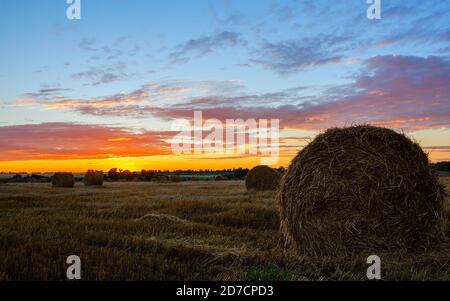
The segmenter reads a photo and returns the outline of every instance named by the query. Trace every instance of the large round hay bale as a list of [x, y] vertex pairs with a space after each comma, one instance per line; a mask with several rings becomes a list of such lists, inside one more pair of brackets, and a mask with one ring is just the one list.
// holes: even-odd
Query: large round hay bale
[[275, 170], [269, 166], [261, 165], [262, 166], [257, 166], [250, 170], [247, 175], [245, 179], [245, 183], [247, 190], [265, 191], [266, 190], [276, 190], [279, 184], [280, 178], [280, 174]]
[[344, 128], [333, 128], [319, 135], [294, 158], [282, 181], [278, 195], [280, 207], [281, 228], [288, 242], [293, 242], [300, 255], [341, 255], [358, 253], [371, 254], [378, 254], [383, 251], [425, 251], [444, 238], [444, 190], [430, 170], [428, 158], [419, 145], [403, 135], [389, 129], [369, 126], [355, 126]]
[[58, 172], [53, 175], [51, 180], [53, 188], [54, 187], [69, 188], [73, 188], [75, 184], [75, 180], [73, 175], [72, 173], [62, 172]]
[[84, 185], [87, 186], [102, 186], [104, 177], [102, 171], [96, 171], [90, 170], [88, 171], [87, 171], [84, 177]]

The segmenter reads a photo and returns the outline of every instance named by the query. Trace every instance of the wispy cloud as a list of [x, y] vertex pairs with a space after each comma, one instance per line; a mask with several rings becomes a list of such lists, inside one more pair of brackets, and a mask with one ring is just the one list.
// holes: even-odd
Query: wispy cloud
[[[391, 30], [384, 35], [378, 45], [384, 47], [395, 44], [422, 45], [425, 43], [429, 43], [438, 44], [442, 43], [447, 44], [450, 40], [450, 29], [446, 26], [439, 26], [440, 23], [447, 24], [448, 22], [449, 11], [440, 6], [442, 3], [423, 2], [424, 3], [417, 4], [403, 5], [392, 7], [386, 11], [386, 15], [396, 21], [400, 18], [404, 18], [409, 21], [409, 24], [403, 24], [399, 29], [392, 25], [396, 30]], [[426, 14], [419, 14], [417, 10], [422, 10]], [[416, 16], [412, 18], [406, 18], [409, 16]]]
[[[426, 58], [411, 56], [377, 56], [366, 61], [360, 74], [356, 75], [352, 84], [333, 88], [328, 90], [315, 99], [297, 104], [288, 104], [276, 106], [242, 106], [235, 103], [231, 106], [217, 106], [218, 102], [225, 104], [230, 100], [204, 99], [202, 112], [205, 118], [279, 118], [282, 126], [288, 128], [318, 131], [333, 126], [339, 126], [360, 123], [366, 123], [410, 131], [432, 128], [449, 127], [450, 123], [450, 62], [446, 59], [435, 57]], [[148, 109], [161, 116], [165, 116], [169, 118], [190, 118], [193, 108], [189, 106], [184, 107], [154, 108]], [[214, 105], [208, 106], [204, 103], [209, 103]], [[289, 98], [289, 93], [283, 97]]]
[[25, 97], [31, 98], [35, 98], [45, 100], [53, 100], [59, 97], [57, 96], [67, 92], [72, 91], [72, 89], [60, 88], [43, 88], [35, 92], [25, 93]]
[[[29, 106], [36, 105], [41, 106], [44, 110], [61, 109], [66, 109], [85, 114], [96, 115], [105, 115], [116, 116], [149, 114], [146, 108], [150, 107], [166, 105], [171, 106], [176, 106], [182, 104], [187, 104], [195, 99], [201, 99], [198, 95], [209, 95], [216, 92], [220, 95], [229, 95], [238, 92], [246, 88], [242, 84], [237, 81], [229, 80], [231, 81], [203, 81], [193, 82], [169, 81], [153, 82], [142, 85], [140, 88], [128, 93], [121, 93], [88, 99], [80, 99], [71, 97], [63, 92], [73, 91], [69, 89], [56, 88], [42, 89], [38, 91], [25, 93], [23, 98], [20, 99], [14, 104], [18, 106]], [[203, 101], [198, 100], [199, 104]]]
[[266, 42], [257, 53], [256, 57], [252, 61], [273, 70], [278, 73], [284, 75], [295, 73], [309, 67], [314, 67], [332, 63], [340, 63], [344, 55], [342, 51], [344, 48], [349, 47], [348, 43], [352, 38], [343, 36], [319, 35], [320, 36], [306, 38], [295, 40], [291, 40], [274, 43]]
[[338, 126], [359, 123], [367, 123], [410, 131], [424, 129], [450, 126], [450, 63], [446, 58], [435, 57], [397, 56], [390, 55], [374, 57], [363, 62], [363, 67], [350, 84], [333, 87], [315, 95], [308, 95], [308, 87], [297, 87], [271, 93], [256, 93], [250, 94], [237, 82], [171, 82], [164, 84], [151, 83], [129, 94], [119, 94], [109, 97], [87, 100], [60, 99], [54, 100], [28, 100], [30, 104], [37, 104], [53, 108], [65, 108], [84, 114], [104, 116], [153, 116], [168, 120], [176, 118], [192, 118], [194, 110], [202, 110], [205, 118], [217, 118], [223, 120], [229, 118], [275, 118], [280, 119], [282, 127], [317, 131], [332, 126]]
[[240, 33], [232, 32], [228, 31], [224, 31], [217, 34], [211, 35], [189, 40], [177, 46], [175, 50], [169, 55], [169, 59], [170, 59], [172, 63], [184, 63], [188, 61], [193, 58], [198, 58], [210, 53], [214, 52], [227, 47], [245, 46], [247, 43]]
[[111, 60], [118, 59], [124, 56], [131, 57], [129, 56], [134, 56], [141, 51], [141, 47], [139, 43], [131, 41], [130, 37], [118, 37], [113, 43], [107, 44], [101, 44], [97, 39], [93, 38], [82, 38], [78, 44], [78, 47], [83, 51], [95, 53], [99, 56], [103, 57], [107, 60]]
[[129, 72], [127, 64], [123, 62], [119, 62], [112, 65], [107, 65], [92, 67], [89, 70], [85, 71], [78, 72], [72, 75], [72, 78], [76, 80], [81, 80], [85, 82], [85, 85], [96, 86], [103, 84], [106, 84], [118, 81], [122, 81], [130, 79], [139, 76], [139, 73]]

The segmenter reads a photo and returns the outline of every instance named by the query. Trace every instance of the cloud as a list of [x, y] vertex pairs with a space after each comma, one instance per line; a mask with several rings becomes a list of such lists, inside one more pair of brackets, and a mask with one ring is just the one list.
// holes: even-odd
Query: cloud
[[[450, 127], [450, 60], [438, 57], [396, 56], [389, 55], [374, 57], [363, 62], [363, 67], [350, 84], [329, 89], [305, 102], [303, 93], [307, 87], [301, 87], [280, 91], [276, 93], [231, 95], [229, 83], [224, 84], [223, 95], [196, 97], [190, 97], [193, 87], [204, 87], [204, 92], [215, 85], [221, 87], [220, 81], [212, 84], [207, 82], [184, 84], [179, 82], [153, 83], [127, 94], [118, 94], [113, 97], [81, 101], [65, 99], [55, 101], [41, 100], [39, 105], [47, 105], [53, 108], [65, 108], [86, 114], [101, 115], [155, 116], [169, 121], [178, 118], [192, 119], [195, 110], [201, 109], [204, 119], [213, 118], [224, 121], [228, 119], [280, 119], [281, 128], [316, 132], [330, 127], [366, 123], [412, 132], [424, 129]], [[127, 128], [67, 123], [45, 123], [33, 125], [20, 125], [0, 127], [0, 140], [6, 142], [0, 145], [0, 160], [50, 159], [99, 158], [127, 156], [146, 156], [170, 153], [166, 140], [174, 134], [168, 131], [156, 132], [134, 132]], [[303, 141], [287, 138], [283, 140], [283, 155], [292, 154]], [[66, 89], [46, 88], [35, 92], [45, 98], [51, 98], [54, 93], [66, 92]], [[448, 153], [448, 146], [427, 147], [435, 155]], [[174, 97], [174, 102], [148, 103], [148, 99], [165, 99], [166, 96]]]
[[87, 83], [84, 85], [96, 86], [110, 83], [119, 81], [123, 81], [140, 75], [137, 73], [133, 73], [127, 72], [128, 67], [126, 63], [122, 62], [117, 63], [112, 65], [105, 65], [101, 66], [93, 67], [86, 71], [78, 72], [72, 75], [72, 78], [76, 80], [81, 80]]
[[450, 146], [430, 146], [426, 147], [423, 147], [427, 150], [442, 152], [450, 152]]
[[404, 47], [417, 46], [423, 49], [423, 45], [431, 46], [440, 45], [446, 45], [450, 40], [450, 29], [446, 26], [441, 26], [448, 23], [448, 10], [444, 9], [444, 2], [435, 3], [424, 1], [417, 3], [409, 3], [407, 2], [387, 8], [383, 15], [391, 22], [386, 24], [388, 32], [384, 34], [378, 44], [381, 48], [396, 44], [396, 46]]
[[[253, 101], [253, 106], [243, 106], [233, 102], [227, 106], [227, 98], [220, 101], [216, 99], [205, 99], [202, 109], [205, 118], [216, 118], [220, 119], [233, 118], [275, 118], [280, 119], [281, 125], [286, 128], [316, 131], [325, 129], [329, 127], [366, 123], [408, 131], [413, 131], [431, 128], [450, 127], [450, 62], [446, 59], [437, 57], [395, 56], [376, 56], [364, 62], [364, 69], [353, 78], [353, 83], [348, 85], [330, 89], [311, 101], [275, 106], [262, 106]], [[195, 108], [187, 107], [157, 108], [148, 108], [155, 114], [169, 118], [189, 118]], [[286, 93], [283, 97], [289, 99], [290, 94]]]
[[65, 99], [36, 101], [30, 103], [48, 106], [48, 108], [65, 108], [84, 114], [104, 116], [135, 116], [156, 117], [168, 120], [176, 118], [192, 118], [194, 110], [201, 110], [205, 118], [216, 118], [223, 120], [230, 118], [280, 119], [281, 126], [287, 128], [317, 131], [330, 127], [362, 123], [367, 123], [409, 131], [450, 126], [450, 63], [448, 59], [437, 57], [398, 56], [388, 55], [374, 57], [362, 62], [362, 69], [354, 76], [350, 84], [335, 87], [310, 95], [308, 87], [298, 87], [270, 93], [259, 93], [249, 94], [241, 83], [232, 81], [218, 82], [173, 82], [148, 84], [130, 94], [121, 94], [90, 100], [77, 100]]
[[144, 132], [136, 133], [127, 128], [69, 123], [44, 123], [40, 124], [31, 124], [0, 127], [0, 138], [3, 142], [0, 146], [0, 161], [27, 160], [41, 160], [48, 159], [52, 160], [67, 159], [96, 159], [103, 158], [149, 156], [170, 153], [170, 146], [164, 141], [174, 134], [169, 132]]
[[[24, 98], [19, 100], [16, 104], [18, 106], [26, 106], [37, 105], [42, 106], [44, 110], [65, 109], [69, 109], [74, 111], [83, 112], [88, 108], [113, 108], [127, 106], [131, 106], [143, 102], [147, 102], [149, 99], [149, 95], [145, 89], [138, 89], [128, 93], [121, 93], [105, 97], [101, 97], [92, 99], [81, 99], [71, 98], [61, 94], [32, 92], [34, 93], [26, 93]], [[61, 91], [71, 91], [68, 89], [58, 89]], [[92, 115], [98, 115], [93, 113]]]
[[222, 20], [219, 20], [219, 22], [222, 27], [233, 26], [240, 26], [246, 23], [246, 19], [245, 15], [240, 12], [234, 12]]
[[111, 60], [118, 59], [124, 56], [131, 57], [129, 56], [134, 56], [141, 51], [141, 47], [139, 43], [130, 41], [130, 37], [119, 37], [112, 42], [108, 44], [100, 44], [98, 40], [93, 38], [82, 38], [78, 44], [78, 47], [82, 50], [88, 52], [96, 53], [95, 57], [102, 57], [107, 60]]
[[49, 34], [56, 36], [62, 36], [67, 34], [72, 33], [80, 28], [79, 25], [79, 24], [72, 22], [68, 23], [56, 23], [51, 26], [49, 32]]
[[226, 47], [244, 46], [248, 44], [243, 38], [241, 34], [234, 32], [224, 31], [217, 34], [189, 40], [177, 46], [175, 50], [169, 56], [170, 61], [171, 59], [172, 64], [177, 63], [184, 63], [188, 62], [191, 58], [191, 56], [198, 58], [210, 53], [217, 51]]
[[[44, 110], [61, 109], [66, 109], [85, 114], [101, 116], [122, 116], [126, 115], [135, 116], [146, 114], [149, 115], [147, 107], [166, 105], [175, 106], [183, 103], [194, 102], [194, 99], [201, 98], [195, 95], [201, 95], [215, 93], [222, 95], [227, 95], [241, 91], [246, 88], [240, 82], [232, 80], [226, 81], [201, 81], [193, 82], [169, 81], [153, 82], [142, 85], [140, 88], [128, 93], [121, 93], [89, 99], [79, 99], [71, 97], [61, 92], [72, 91], [69, 89], [51, 89], [51, 92], [46, 90], [41, 90], [34, 92], [25, 93], [23, 97], [16, 102], [16, 106], [28, 106], [37, 105], [43, 107]], [[201, 103], [202, 99], [197, 101]]]
[[287, 4], [288, 5], [283, 5], [276, 2], [273, 2], [270, 6], [270, 13], [277, 21], [282, 22], [289, 22], [296, 18], [298, 15], [299, 17], [301, 6], [300, 8], [300, 3], [296, 2], [291, 5]]
[[[129, 157], [137, 157], [161, 155], [172, 155], [171, 140], [178, 133], [170, 131], [146, 131], [136, 132], [124, 127], [113, 127], [107, 126], [70, 123], [43, 123], [39, 124], [29, 124], [0, 127], [0, 139], [5, 142], [0, 147], [0, 161], [39, 160], [64, 160], [87, 159], [99, 159]], [[293, 154], [305, 143], [307, 137], [285, 137], [280, 139], [283, 144], [281, 148], [282, 156]], [[217, 160], [245, 158], [251, 156], [234, 154], [225, 156], [214, 156]], [[205, 131], [202, 136], [207, 137], [209, 132]], [[202, 155], [202, 159], [209, 158]]]
[[[72, 79], [82, 81], [84, 86], [98, 86], [137, 78], [143, 75], [139, 72], [128, 69], [136, 61], [128, 61], [141, 51], [141, 47], [139, 43], [131, 41], [130, 37], [118, 37], [107, 44], [100, 43], [97, 39], [91, 38], [82, 38], [78, 44], [78, 48], [90, 55], [87, 61], [89, 67], [85, 70], [81, 70], [72, 74]], [[97, 64], [102, 61], [104, 64]]]
[[258, 51], [256, 57], [251, 61], [264, 66], [282, 75], [287, 75], [301, 71], [309, 67], [314, 67], [332, 63], [339, 63], [344, 56], [341, 51], [348, 47], [348, 43], [351, 39], [349, 37], [343, 36], [319, 35], [320, 36], [306, 38], [295, 40], [291, 40], [274, 43], [269, 42], [265, 42], [261, 50]]
[[59, 94], [64, 93], [71, 91], [72, 91], [72, 89], [58, 88], [43, 88], [35, 92], [25, 93], [25, 97], [31, 98], [35, 98], [52, 100], [58, 97]]
[[82, 38], [78, 44], [79, 48], [86, 51], [95, 51], [99, 48], [96, 47], [96, 40], [92, 38]]
[[448, 43], [450, 40], [450, 29], [436, 29], [430, 32], [430, 29], [421, 25], [419, 27], [407, 28], [407, 29], [391, 33], [386, 37], [381, 40], [378, 44], [379, 47], [382, 48], [396, 44], [416, 44], [422, 45], [425, 43], [431, 43], [435, 44], [444, 43]]

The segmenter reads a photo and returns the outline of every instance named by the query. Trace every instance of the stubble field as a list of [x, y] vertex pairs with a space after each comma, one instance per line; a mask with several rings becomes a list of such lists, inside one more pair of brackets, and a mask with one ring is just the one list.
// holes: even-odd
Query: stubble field
[[[85, 187], [78, 183], [74, 189], [53, 189], [50, 184], [9, 184], [0, 186], [0, 280], [66, 280], [66, 260], [69, 255], [79, 255], [82, 263], [82, 280], [365, 280], [369, 253], [356, 257], [328, 258], [298, 257], [289, 246], [285, 246], [278, 231], [279, 225], [275, 192], [246, 192], [243, 181], [224, 181], [218, 182], [152, 183], [148, 182], [106, 183], [100, 188]], [[382, 259], [382, 278], [390, 280], [450, 280], [450, 223], [447, 229], [448, 241], [427, 254], [377, 254]], [[450, 177], [442, 177], [443, 182], [450, 191]]]

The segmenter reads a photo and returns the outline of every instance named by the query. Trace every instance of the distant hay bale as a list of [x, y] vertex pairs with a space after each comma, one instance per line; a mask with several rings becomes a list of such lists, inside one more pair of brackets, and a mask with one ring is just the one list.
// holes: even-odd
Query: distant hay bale
[[170, 181], [174, 183], [177, 183], [182, 181], [181, 177], [178, 175], [174, 175], [170, 176]]
[[172, 215], [162, 214], [148, 214], [143, 216], [138, 219], [140, 221], [149, 221], [161, 223], [172, 224], [182, 224], [191, 223], [188, 221]]
[[62, 172], [58, 172], [54, 174], [51, 181], [53, 187], [69, 188], [73, 188], [75, 184], [75, 180], [73, 174], [71, 173]]
[[87, 186], [102, 186], [103, 184], [103, 172], [101, 171], [96, 171], [91, 170], [87, 171], [84, 177], [84, 185]]
[[169, 177], [164, 175], [160, 175], [156, 177], [156, 182], [161, 183], [165, 183], [169, 182]]
[[278, 194], [280, 209], [281, 228], [288, 242], [293, 242], [300, 255], [330, 255], [335, 256], [358, 253], [371, 254], [386, 251], [426, 251], [445, 238], [444, 190], [430, 170], [428, 158], [419, 145], [405, 136], [389, 129], [362, 125], [344, 128], [333, 128], [319, 135], [294, 158], [282, 181]]
[[227, 178], [223, 176], [219, 175], [215, 177], [215, 181], [223, 181], [227, 180]]
[[245, 179], [245, 183], [247, 190], [265, 191], [266, 190], [276, 190], [279, 184], [280, 178], [280, 174], [275, 170], [269, 166], [261, 165], [262, 166], [257, 166], [250, 170], [247, 175]]

